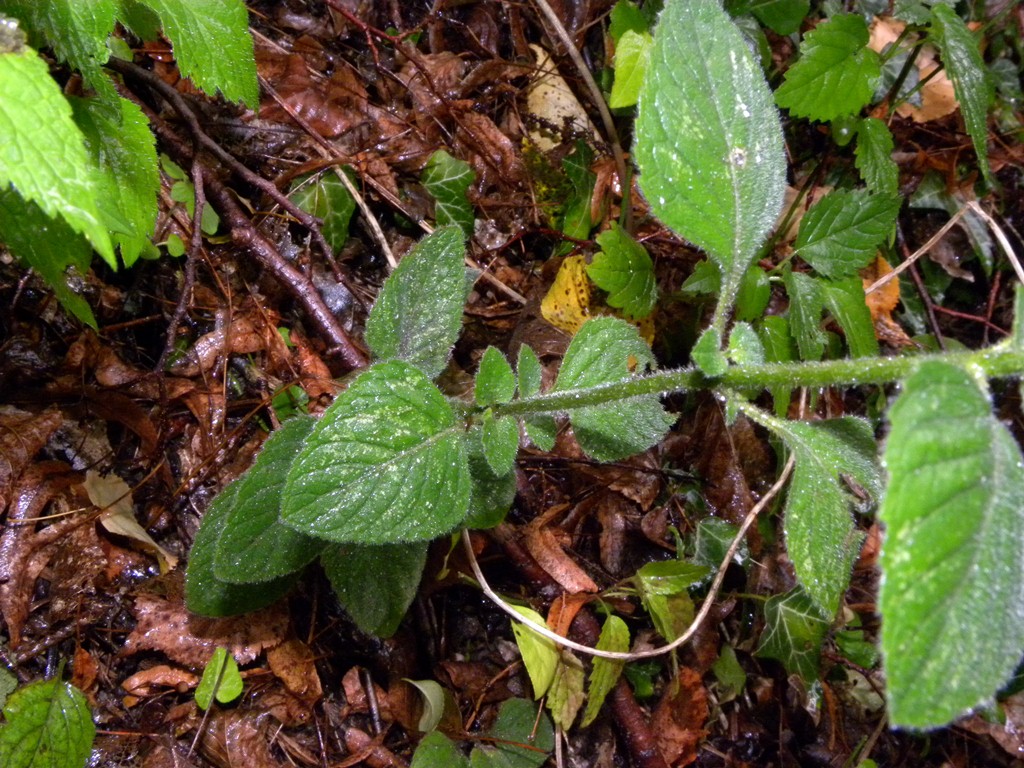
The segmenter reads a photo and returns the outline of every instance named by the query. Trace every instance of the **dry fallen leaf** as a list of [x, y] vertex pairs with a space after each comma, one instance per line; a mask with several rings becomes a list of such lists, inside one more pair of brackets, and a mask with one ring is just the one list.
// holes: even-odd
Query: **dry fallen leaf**
[[700, 674], [690, 668], [681, 666], [678, 676], [667, 688], [652, 717], [652, 729], [657, 737], [659, 750], [667, 763], [674, 768], [689, 765], [697, 759], [698, 746], [707, 734], [704, 725], [708, 718], [707, 692], [702, 683]]
[[541, 315], [547, 322], [571, 335], [576, 333], [590, 315], [590, 284], [586, 272], [585, 258], [579, 254], [565, 258], [551, 287], [541, 303]]
[[[940, 118], [955, 112], [959, 106], [955, 96], [953, 85], [944, 70], [940, 71], [934, 47], [926, 45], [919, 52], [915, 61], [920, 81], [931, 77], [920, 90], [921, 106], [916, 106], [906, 101], [900, 104], [895, 111], [902, 117], [910, 117], [916, 122], [926, 122]], [[871, 26], [871, 32], [868, 46], [879, 54], [889, 45], [895, 42], [903, 32], [906, 26], [904, 22], [886, 17], [876, 17]], [[915, 40], [905, 40], [900, 44], [909, 53], [913, 48]]]
[[526, 111], [551, 130], [531, 128], [529, 132], [530, 140], [542, 151], [548, 151], [562, 144], [562, 135], [552, 135], [562, 131], [589, 136], [599, 140], [596, 130], [578, 99], [558, 72], [552, 59], [544, 49], [534, 44], [529, 46], [535, 57], [537, 66], [535, 74], [526, 91]]

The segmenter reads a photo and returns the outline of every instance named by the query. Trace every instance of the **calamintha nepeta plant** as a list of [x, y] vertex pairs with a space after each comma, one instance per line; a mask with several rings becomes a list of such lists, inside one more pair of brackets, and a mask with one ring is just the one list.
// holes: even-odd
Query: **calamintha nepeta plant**
[[[835, 193], [807, 213], [795, 248], [820, 278], [785, 270], [784, 280], [792, 305], [789, 330], [807, 363], [776, 356], [761, 326], [729, 321], [734, 302], [781, 210], [786, 173], [779, 116], [761, 70], [741, 33], [715, 0], [667, 3], [653, 38], [637, 121], [635, 153], [642, 189], [658, 219], [706, 252], [719, 275], [718, 305], [693, 352], [694, 368], [662, 371], [634, 325], [609, 316], [590, 320], [574, 335], [552, 389], [542, 392], [540, 362], [525, 345], [514, 364], [492, 347], [482, 357], [472, 402], [447, 397], [433, 382], [443, 370], [459, 333], [467, 288], [462, 230], [445, 226], [421, 242], [385, 283], [368, 321], [366, 339], [377, 361], [356, 378], [319, 420], [296, 417], [271, 436], [253, 468], [215, 499], [197, 536], [188, 570], [187, 603], [196, 612], [219, 616], [260, 607], [283, 595], [306, 564], [318, 557], [346, 608], [364, 629], [385, 634], [394, 630], [415, 593], [430, 540], [464, 527], [487, 527], [501, 521], [514, 496], [514, 465], [522, 431], [541, 450], [553, 447], [558, 416], [567, 416], [580, 447], [596, 460], [611, 461], [641, 452], [658, 443], [674, 421], [660, 395], [704, 388], [778, 437], [795, 462], [783, 513], [786, 545], [801, 586], [782, 600], [823, 633], [838, 612], [861, 541], [850, 511], [849, 479], [877, 501], [886, 536], [881, 562], [882, 648], [892, 724], [920, 728], [939, 726], [990, 699], [1018, 665], [1024, 641], [1024, 473], [1019, 446], [991, 410], [988, 380], [1024, 372], [1023, 299], [1018, 291], [1018, 325], [1010, 339], [980, 351], [892, 358], [878, 357], [873, 337], [851, 358], [820, 362], [820, 308], [831, 307], [849, 335], [859, 339], [865, 314], [858, 272], [891, 228], [900, 203], [884, 162], [870, 167], [868, 187]], [[786, 420], [756, 407], [751, 398], [761, 391], [899, 382], [881, 467], [871, 424], [853, 417], [811, 422]], [[830, 34], [845, 39], [866, 29], [862, 18], [839, 14], [818, 27], [775, 99], [794, 113], [830, 120], [860, 109], [869, 95], [831, 106], [807, 99], [822, 79], [836, 74], [814, 58]], [[940, 3], [929, 16], [956, 85], [975, 62], [964, 23]], [[860, 42], [844, 65], [870, 78], [873, 64]], [[850, 295], [860, 296], [860, 310], [841, 311]], [[865, 142], [876, 140], [877, 125], [864, 123]], [[978, 107], [977, 98], [963, 96], [965, 113]]]

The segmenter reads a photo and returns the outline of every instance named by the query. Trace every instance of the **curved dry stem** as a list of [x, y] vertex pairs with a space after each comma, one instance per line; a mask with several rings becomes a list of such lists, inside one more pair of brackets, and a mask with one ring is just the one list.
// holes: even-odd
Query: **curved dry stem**
[[796, 458], [791, 454], [779, 478], [758, 503], [754, 505], [745, 517], [736, 535], [733, 539], [718, 569], [708, 594], [693, 621], [684, 633], [668, 644], [649, 650], [633, 652], [604, 651], [572, 641], [558, 634], [546, 626], [539, 624], [524, 617], [511, 605], [494, 592], [485, 578], [473, 552], [467, 529], [463, 529], [462, 537], [467, 557], [475, 578], [485, 595], [499, 608], [517, 621], [527, 626], [535, 632], [563, 647], [591, 656], [627, 662], [664, 655], [678, 648], [694, 636], [709, 613], [723, 583], [728, 566], [738, 550], [748, 530], [759, 514], [781, 490], [790, 477]]

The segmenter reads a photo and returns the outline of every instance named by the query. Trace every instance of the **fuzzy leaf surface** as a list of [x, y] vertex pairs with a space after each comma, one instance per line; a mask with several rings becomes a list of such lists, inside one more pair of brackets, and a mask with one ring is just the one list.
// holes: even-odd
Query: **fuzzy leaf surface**
[[31, 48], [23, 48], [21, 52], [0, 54], [0, 133], [5, 139], [0, 143], [0, 189], [6, 189], [9, 184], [25, 199], [35, 203], [50, 217], [61, 218], [75, 231], [84, 235], [112, 268], [117, 266], [111, 241], [99, 214], [93, 167], [86, 152], [82, 133], [73, 120], [69, 103], [49, 73], [48, 65]]
[[808, 210], [802, 220], [794, 247], [801, 257], [824, 276], [837, 279], [854, 275], [874, 259], [878, 247], [892, 230], [902, 199], [898, 195], [873, 194], [865, 190], [837, 190], [829, 193]]
[[248, 13], [243, 0], [143, 0], [144, 4], [156, 11], [160, 17], [165, 34], [172, 43], [179, 70], [202, 90], [211, 95], [219, 90], [228, 101], [241, 102], [254, 109], [260, 103], [253, 43], [248, 26]]
[[892, 134], [885, 122], [877, 118], [867, 118], [861, 121], [857, 131], [857, 143], [855, 151], [855, 164], [869, 191], [886, 195], [894, 195], [898, 194], [899, 169], [892, 157], [894, 146]]
[[[553, 391], [565, 392], [626, 380], [650, 366], [656, 362], [650, 349], [640, 336], [636, 327], [619, 319], [604, 317], [587, 321], [573, 339], [567, 350]], [[570, 418], [577, 440], [587, 454], [601, 461], [613, 461], [641, 452], [658, 442], [675, 420], [662, 406], [657, 395], [647, 395], [607, 404], [577, 408], [570, 411]]]
[[434, 152], [428, 161], [421, 175], [422, 184], [435, 199], [435, 219], [438, 227], [453, 225], [459, 226], [467, 237], [472, 236], [474, 229], [474, 210], [467, 197], [467, 192], [474, 180], [474, 174], [468, 162], [453, 157], [446, 151], [442, 149]]
[[512, 505], [516, 491], [516, 472], [496, 473], [484, 454], [482, 428], [471, 432], [467, 437], [468, 449], [468, 462], [471, 480], [469, 512], [463, 526], [473, 529], [485, 529], [493, 527], [503, 521]]
[[495, 475], [502, 477], [510, 473], [514, 465], [519, 445], [519, 431], [517, 419], [510, 417], [496, 417], [486, 414], [483, 420], [482, 429], [482, 441], [484, 456]]
[[808, 275], [796, 272], [786, 272], [783, 276], [786, 289], [790, 302], [788, 314], [790, 329], [797, 343], [801, 360], [819, 360], [824, 352], [826, 337], [820, 326], [821, 314], [824, 304], [824, 295], [819, 281]]
[[[516, 379], [511, 367], [504, 355], [496, 347], [487, 347], [481, 360], [475, 383], [474, 394], [477, 404], [487, 406], [499, 403], [506, 403], [512, 400], [516, 389]], [[525, 346], [521, 349], [530, 349]]]
[[786, 71], [784, 82], [775, 93], [776, 103], [794, 116], [823, 121], [828, 121], [855, 114], [872, 98], [875, 85], [881, 73], [879, 55], [867, 47], [869, 36], [867, 24], [861, 16], [854, 14], [837, 14], [806, 34], [802, 42], [800, 59]]
[[960, 106], [965, 126], [971, 138], [982, 174], [988, 184], [994, 183], [988, 159], [987, 146], [988, 131], [987, 114], [994, 101], [995, 90], [979, 48], [979, 41], [953, 9], [943, 4], [937, 4], [932, 9], [932, 39], [938, 45], [946, 71], [953, 84], [955, 94]]
[[403, 544], [361, 545], [331, 545], [320, 554], [320, 561], [340, 603], [361, 630], [378, 637], [389, 637], [395, 633], [415, 596], [422, 577], [427, 555], [428, 542], [414, 542]]
[[707, 252], [722, 271], [722, 294], [730, 297], [768, 232], [773, 228], [783, 201], [785, 174], [782, 131], [761, 67], [752, 55], [742, 35], [716, 0], [670, 0], [659, 18], [647, 76], [640, 97], [634, 152], [641, 173], [639, 184], [655, 215], [677, 233]]
[[0, 727], [0, 764], [7, 768], [83, 768], [88, 760], [96, 730], [87, 701], [82, 693], [72, 685], [57, 678], [30, 683], [14, 692], [8, 699], [3, 709], [5, 721]]
[[314, 560], [325, 542], [310, 537], [284, 525], [279, 518], [283, 490], [288, 470], [316, 423], [313, 417], [299, 416], [288, 421], [268, 438], [253, 465], [233, 483], [233, 493], [223, 493], [214, 499], [211, 508], [223, 503], [229, 505], [223, 529], [218, 540], [214, 571], [218, 579], [235, 584], [258, 583], [268, 581], [298, 571]]
[[428, 540], [449, 532], [464, 520], [469, 504], [470, 482], [464, 434], [448, 401], [419, 368], [398, 359], [372, 365], [326, 410], [291, 467], [285, 486], [281, 515], [284, 523], [308, 535], [341, 543], [378, 544]]
[[879, 515], [887, 530], [880, 563], [885, 576], [880, 591], [880, 608], [883, 618], [881, 645], [885, 663], [890, 717], [895, 726], [922, 728], [942, 726], [967, 710], [990, 700], [1019, 664], [1024, 635], [1024, 462], [1014, 438], [992, 413], [989, 399], [968, 372], [942, 362], [925, 363], [905, 382], [903, 391], [889, 412], [891, 428], [884, 456], [891, 480]]
[[617, 224], [613, 222], [611, 228], [597, 236], [596, 240], [602, 250], [594, 256], [593, 262], [587, 267], [587, 274], [597, 286], [608, 293], [608, 305], [622, 309], [625, 316], [630, 319], [645, 318], [652, 312], [657, 301], [657, 290], [653, 263], [646, 249]]
[[463, 306], [467, 293], [463, 262], [465, 251], [463, 232], [457, 227], [445, 227], [424, 238], [399, 264], [382, 288], [367, 321], [365, 339], [371, 350], [381, 359], [395, 358], [409, 362], [424, 371], [429, 378], [434, 378], [442, 372], [461, 329]]

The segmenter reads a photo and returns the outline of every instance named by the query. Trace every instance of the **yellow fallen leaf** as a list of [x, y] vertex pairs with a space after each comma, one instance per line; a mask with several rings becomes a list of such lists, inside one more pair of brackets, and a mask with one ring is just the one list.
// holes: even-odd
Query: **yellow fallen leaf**
[[536, 118], [543, 125], [528, 128], [529, 139], [544, 153], [564, 143], [560, 133], [564, 130], [598, 139], [598, 135], [586, 111], [564, 79], [558, 72], [554, 63], [546, 51], [534, 43], [530, 48], [536, 58], [536, 71], [527, 87], [526, 96], [526, 112]]
[[576, 333], [582, 325], [590, 316], [590, 299], [591, 295], [589, 279], [587, 276], [585, 259], [582, 255], [568, 256], [562, 263], [551, 287], [541, 303], [541, 315], [547, 322], [571, 335]]

